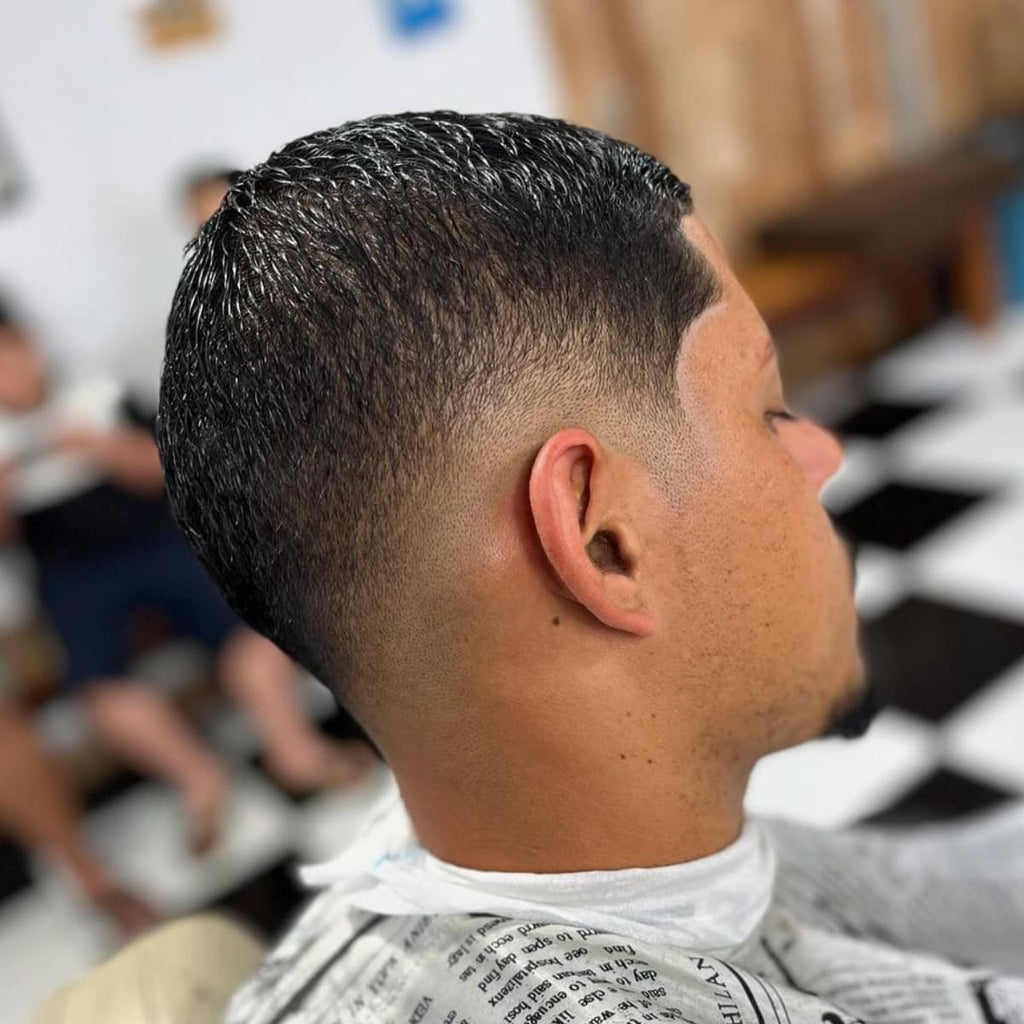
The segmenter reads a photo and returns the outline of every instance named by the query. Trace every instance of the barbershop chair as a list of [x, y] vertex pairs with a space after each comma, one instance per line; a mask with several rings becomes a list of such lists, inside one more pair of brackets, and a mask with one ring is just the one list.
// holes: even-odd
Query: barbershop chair
[[220, 1024], [230, 998], [261, 961], [265, 951], [261, 943], [242, 927], [219, 915], [206, 914], [174, 921], [137, 940], [78, 980], [55, 993], [36, 1012], [32, 1024]]

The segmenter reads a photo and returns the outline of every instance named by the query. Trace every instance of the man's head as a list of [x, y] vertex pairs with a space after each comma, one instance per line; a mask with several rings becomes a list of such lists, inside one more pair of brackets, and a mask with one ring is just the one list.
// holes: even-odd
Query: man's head
[[822, 732], [862, 689], [848, 559], [816, 497], [840, 459], [836, 443], [816, 426], [787, 417], [769, 332], [693, 212], [688, 188], [651, 157], [593, 131], [538, 117], [434, 113], [372, 118], [299, 139], [241, 177], [195, 241], [171, 311], [158, 433], [172, 502], [189, 539], [238, 611], [332, 686], [395, 759], [409, 735], [429, 748], [433, 736], [525, 726], [546, 758], [571, 727], [597, 741], [604, 727], [663, 744], [647, 760], [674, 758], [673, 742], [742, 762]]
[[181, 186], [181, 197], [184, 210], [193, 232], [197, 232], [202, 226], [217, 210], [234, 181], [239, 177], [239, 171], [225, 166], [211, 166], [195, 169], [186, 175]]

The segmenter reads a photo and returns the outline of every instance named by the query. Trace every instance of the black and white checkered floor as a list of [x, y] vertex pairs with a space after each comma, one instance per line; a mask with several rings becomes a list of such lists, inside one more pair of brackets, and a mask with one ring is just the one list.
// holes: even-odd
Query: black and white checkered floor
[[[1017, 310], [983, 333], [951, 321], [874, 364], [867, 372], [817, 387], [801, 404], [837, 428], [846, 443], [847, 461], [825, 497], [841, 528], [859, 544], [857, 593], [871, 672], [891, 703], [862, 741], [827, 740], [773, 756], [760, 765], [750, 786], [749, 808], [832, 828], [863, 820], [910, 822], [955, 816], [1024, 794], [1024, 530], [1024, 311]], [[252, 740], [235, 718], [226, 718], [214, 728], [219, 747], [238, 764], [237, 787], [222, 849], [203, 863], [187, 857], [174, 801], [161, 787], [138, 781], [89, 812], [88, 831], [122, 877], [170, 914], [216, 905], [228, 906], [269, 932], [279, 928], [302, 898], [291, 874], [296, 863], [326, 858], [348, 842], [385, 779], [384, 770], [353, 791], [294, 802], [271, 785], [252, 758]], [[0, 851], [0, 1020], [21, 1021], [39, 997], [104, 955], [109, 937], [45, 868], [31, 869], [15, 850]]]

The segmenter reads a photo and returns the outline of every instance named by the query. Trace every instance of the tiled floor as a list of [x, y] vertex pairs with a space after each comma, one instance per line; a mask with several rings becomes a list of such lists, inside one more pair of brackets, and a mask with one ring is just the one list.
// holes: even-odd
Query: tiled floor
[[[352, 789], [297, 802], [282, 792], [259, 770], [253, 736], [236, 716], [227, 715], [210, 730], [225, 758], [235, 766], [235, 782], [223, 839], [214, 853], [200, 861], [187, 855], [181, 810], [167, 788], [129, 776], [94, 799], [86, 824], [90, 840], [122, 880], [168, 917], [218, 907], [246, 920], [268, 938], [279, 932], [302, 903], [303, 893], [296, 879], [296, 866], [327, 859], [357, 835], [368, 810], [387, 784], [388, 774], [382, 766]], [[28, 1021], [32, 1010], [45, 996], [114, 950], [114, 937], [101, 919], [79, 904], [70, 888], [47, 865], [36, 863], [0, 841], [0, 1023], [21, 1024]], [[326, 731], [347, 733], [346, 722], [324, 718]], [[311, 710], [325, 712], [330, 706], [314, 697]]]
[[[1016, 313], [981, 334], [952, 322], [890, 355], [855, 380], [835, 382], [807, 402], [835, 411], [829, 421], [847, 442], [848, 459], [825, 498], [838, 523], [859, 544], [857, 594], [871, 674], [890, 702], [866, 738], [855, 742], [824, 740], [765, 759], [754, 775], [747, 806], [758, 812], [785, 815], [828, 828], [865, 820], [903, 824], [954, 816], [1024, 794], [1024, 530], [1024, 313]], [[237, 783], [224, 848], [199, 865], [185, 854], [176, 804], [159, 786], [134, 780], [110, 791], [88, 817], [90, 834], [122, 875], [165, 912], [180, 913], [211, 906], [227, 906], [269, 933], [279, 929], [302, 899], [294, 879], [295, 864], [328, 858], [358, 833], [365, 811], [387, 779], [383, 770], [352, 791], [295, 802], [276, 789], [259, 770], [252, 738], [236, 717], [211, 723], [216, 743], [237, 766]], [[41, 996], [101, 956], [110, 938], [55, 877], [0, 844], [0, 1021], [18, 1024]], [[57, 709], [46, 729], [57, 737], [78, 727]], [[330, 715], [320, 690], [309, 695], [320, 715]]]

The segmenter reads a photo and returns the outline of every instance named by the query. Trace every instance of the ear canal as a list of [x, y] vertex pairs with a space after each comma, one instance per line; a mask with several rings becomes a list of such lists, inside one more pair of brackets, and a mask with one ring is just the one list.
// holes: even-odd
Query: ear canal
[[631, 575], [632, 565], [622, 552], [615, 536], [607, 531], [599, 531], [592, 539], [587, 546], [587, 552], [593, 564], [604, 574]]

